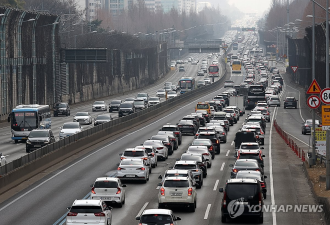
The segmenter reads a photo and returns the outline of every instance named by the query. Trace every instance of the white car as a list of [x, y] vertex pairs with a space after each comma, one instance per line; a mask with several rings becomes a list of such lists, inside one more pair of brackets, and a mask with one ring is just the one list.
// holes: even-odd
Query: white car
[[7, 162], [6, 161], [6, 156], [3, 156], [1, 152], [0, 154], [0, 166], [4, 166]]
[[136, 221], [137, 219], [141, 225], [150, 224], [166, 224], [177, 225], [179, 224], [175, 221], [178, 221], [182, 219], [180, 217], [176, 217], [171, 210], [167, 209], [145, 209], [141, 215], [136, 217]]
[[91, 190], [91, 199], [100, 200], [102, 200], [107, 203], [113, 203], [118, 204], [120, 208], [121, 208], [124, 203], [125, 205], [125, 191], [124, 187], [126, 187], [126, 185], [121, 183], [120, 179], [119, 178], [109, 177], [101, 177], [96, 179], [93, 185], [91, 185], [92, 189]]
[[82, 131], [82, 130], [81, 126], [79, 122], [66, 122], [68, 123], [64, 123], [62, 127], [60, 127], [60, 131], [59, 136], [60, 139], [65, 138], [65, 137], [73, 135]]
[[[124, 152], [119, 154], [121, 160], [126, 159], [140, 159], [144, 160], [145, 164], [150, 167], [151, 167], [151, 159], [150, 161], [151, 155], [149, 155], [146, 149], [142, 148], [137, 149], [133, 148], [126, 148]], [[151, 168], [149, 168], [149, 172], [151, 172]]]
[[117, 174], [116, 177], [122, 180], [142, 180], [146, 183], [149, 179], [149, 166], [146, 165], [144, 160], [142, 159], [125, 159], [121, 160], [120, 164], [117, 170]]
[[158, 162], [156, 152], [156, 148], [150, 145], [150, 146], [145, 145], [143, 146], [136, 146], [135, 149], [145, 149], [150, 157], [151, 167], [154, 168], [156, 167]]
[[166, 94], [166, 93], [165, 89], [159, 89], [156, 94], [157, 97], [160, 97], [165, 98]]
[[168, 149], [163, 143], [161, 140], [146, 140], [143, 144], [143, 146], [152, 146], [156, 148], [157, 149], [156, 152], [157, 158], [164, 160], [166, 160], [168, 157]]
[[149, 107], [150, 106], [156, 105], [160, 103], [160, 98], [158, 97], [150, 97], [148, 103]]
[[158, 208], [166, 208], [172, 206], [178, 206], [182, 205], [188, 207], [191, 212], [195, 212], [197, 202], [197, 198], [196, 185], [193, 185], [192, 180], [187, 177], [167, 177], [161, 185], [159, 190], [158, 197]]
[[209, 78], [204, 78], [205, 83], [206, 85], [211, 84], [211, 79]]
[[149, 98], [149, 97], [148, 93], [138, 93], [136, 99], [143, 99], [145, 103], [147, 103]]
[[167, 94], [167, 98], [170, 99], [178, 96], [176, 91], [169, 91]]
[[93, 112], [96, 111], [107, 111], [107, 106], [105, 102], [103, 101], [95, 101], [92, 106], [92, 110]]
[[92, 124], [92, 119], [91, 115], [87, 112], [77, 112], [73, 119], [73, 122], [79, 122], [81, 124], [86, 124], [84, 125]]
[[100, 200], [81, 199], [83, 200], [76, 200], [74, 201], [72, 206], [67, 208], [69, 211], [67, 214], [66, 221], [66, 225], [89, 224], [107, 225], [112, 224], [112, 207], [106, 205], [106, 203], [101, 200]]

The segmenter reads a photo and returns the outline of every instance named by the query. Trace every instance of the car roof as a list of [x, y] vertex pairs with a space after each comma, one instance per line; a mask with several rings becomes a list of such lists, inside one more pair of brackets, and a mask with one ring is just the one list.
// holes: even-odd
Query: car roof
[[143, 162], [143, 159], [137, 158], [131, 158], [129, 159], [123, 159], [120, 161], [139, 161]]
[[102, 204], [102, 200], [96, 200], [86, 199], [83, 199], [79, 200], [75, 200], [72, 206], [101, 206]]
[[246, 145], [258, 145], [258, 143], [256, 142], [242, 142], [241, 145], [245, 144]]
[[166, 177], [165, 180], [188, 180], [191, 178], [185, 177]]
[[174, 169], [170, 169], [166, 171], [165, 174], [177, 174], [175, 173], [182, 174], [187, 174], [191, 171], [187, 170]]
[[188, 161], [178, 160], [180, 161], [177, 161], [176, 160], [175, 165], [178, 164], [194, 164], [195, 166], [196, 162], [197, 161]]
[[231, 179], [227, 180], [227, 184], [230, 183], [255, 183], [259, 182], [255, 179], [237, 178], [239, 179], [234, 178], [236, 179]]
[[100, 177], [96, 179], [95, 182], [100, 181], [113, 181], [118, 182], [119, 180], [119, 178], [111, 177]]
[[147, 209], [143, 211], [141, 215], [141, 216], [144, 215], [153, 214], [157, 214], [161, 215], [164, 214], [168, 215], [172, 215], [172, 211], [168, 209]]

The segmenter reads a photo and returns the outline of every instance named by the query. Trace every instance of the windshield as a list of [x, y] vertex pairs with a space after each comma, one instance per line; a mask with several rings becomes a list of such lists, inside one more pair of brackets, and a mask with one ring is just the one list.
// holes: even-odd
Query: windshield
[[118, 187], [118, 183], [113, 181], [103, 180], [105, 181], [98, 181], [94, 183], [94, 188], [116, 188]]
[[257, 167], [257, 166], [254, 162], [248, 161], [237, 161], [235, 164], [235, 166], [246, 167]]
[[219, 70], [218, 66], [210, 66], [209, 69], [210, 74], [211, 73], [218, 72]]
[[237, 199], [242, 198], [242, 197], [246, 199], [250, 196], [251, 196], [255, 197], [257, 194], [257, 184], [251, 184], [237, 183], [233, 183], [231, 184], [227, 184], [226, 191], [227, 196], [228, 194], [229, 199]]
[[125, 151], [124, 154], [124, 156], [135, 157], [139, 157], [144, 156], [144, 152], [142, 151]]
[[199, 134], [198, 138], [207, 139], [216, 138], [215, 135], [216, 134]]
[[209, 140], [194, 140], [192, 144], [192, 145], [196, 145], [205, 146], [212, 145]]
[[120, 164], [121, 165], [141, 165], [139, 166], [143, 167], [143, 165], [142, 161], [128, 160], [122, 160]]
[[239, 148], [244, 149], [259, 149], [259, 146], [257, 145], [241, 145], [241, 147]]
[[64, 103], [59, 103], [55, 105], [55, 108], [66, 108], [66, 104]]
[[252, 179], [256, 179], [261, 180], [261, 178], [260, 174], [254, 173], [239, 173], [241, 172], [237, 173], [236, 179], [237, 178], [241, 178]]
[[[186, 161], [195, 161], [200, 162], [202, 161], [200, 157], [199, 156], [187, 155], [182, 155], [181, 158], [181, 160]], [[189, 152], [193, 152], [195, 151], [190, 151], [189, 149]], [[199, 153], [197, 150], [196, 153]]]
[[31, 130], [37, 128], [37, 122], [38, 120], [36, 112], [15, 112], [15, 113], [11, 115], [13, 116], [11, 126], [13, 130], [17, 131], [21, 131], [21, 129], [25, 128]]
[[95, 100], [94, 105], [104, 104], [104, 101], [96, 101]]
[[209, 104], [197, 104], [197, 109], [209, 109]]
[[166, 180], [164, 183], [164, 187], [178, 187], [176, 188], [183, 187], [189, 187], [189, 182], [186, 180]]
[[151, 140], [158, 140], [167, 141], [167, 138], [166, 137], [158, 136], [153, 136], [152, 135]]
[[144, 101], [134, 101], [134, 105], [144, 105]]
[[159, 101], [159, 98], [154, 97], [152, 97], [148, 99], [150, 100], [148, 101]]
[[63, 125], [63, 129], [75, 129], [79, 128], [79, 123], [68, 123]]
[[181, 169], [185, 170], [196, 169], [196, 165], [192, 164], [177, 164], [173, 167], [176, 169]]
[[132, 104], [128, 103], [123, 103], [119, 106], [122, 108], [132, 108]]
[[165, 92], [165, 89], [161, 89], [156, 92]]
[[48, 133], [49, 132], [43, 131], [31, 131], [29, 135], [29, 138], [43, 137], [47, 137], [49, 136]]
[[170, 215], [169, 215], [151, 214], [147, 215], [142, 215], [140, 221], [140, 223], [147, 224], [169, 224], [173, 223], [172, 219]]
[[110, 116], [104, 115], [101, 115], [97, 116], [96, 120], [110, 120]]
[[139, 97], [147, 97], [147, 94], [143, 93], [140, 93], [136, 96]]
[[259, 155], [260, 154], [240, 154], [239, 159], [251, 159], [260, 160]]
[[115, 100], [110, 102], [112, 103], [110, 104], [120, 104], [122, 102], [119, 100]]
[[88, 116], [88, 112], [79, 112], [75, 114], [77, 115], [75, 116]]
[[79, 213], [77, 214], [83, 213], [81, 214], [86, 213], [98, 213], [103, 212], [102, 208], [99, 206], [72, 206], [70, 210], [70, 212], [75, 213]]

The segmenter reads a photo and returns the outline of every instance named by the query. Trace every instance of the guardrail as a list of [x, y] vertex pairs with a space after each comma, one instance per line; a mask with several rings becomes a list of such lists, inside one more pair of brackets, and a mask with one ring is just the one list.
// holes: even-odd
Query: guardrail
[[226, 76], [227, 71], [226, 64], [222, 58], [221, 62], [224, 68], [223, 73], [219, 80], [210, 85], [205, 86], [168, 100], [159, 104], [127, 116], [93, 127], [71, 136], [67, 137], [56, 142], [45, 146], [19, 158], [5, 165], [0, 167], [0, 186], [2, 190], [9, 184], [15, 183], [17, 179], [32, 173], [37, 174], [37, 170], [46, 165], [59, 158], [69, 154], [79, 148], [87, 145], [94, 141], [110, 134], [116, 134], [120, 130], [124, 128], [130, 128], [138, 124], [142, 121], [167, 110], [170, 104], [173, 107], [181, 104], [186, 101], [194, 98], [196, 95], [212, 91], [216, 89]]

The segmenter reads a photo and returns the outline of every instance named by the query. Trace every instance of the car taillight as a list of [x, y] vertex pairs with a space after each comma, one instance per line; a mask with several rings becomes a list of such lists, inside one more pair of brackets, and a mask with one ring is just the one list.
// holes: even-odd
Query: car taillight
[[70, 212], [66, 215], [69, 216], [77, 216], [78, 214], [79, 213]]
[[163, 149], [163, 147], [157, 147], [157, 150], [159, 150]]
[[264, 188], [265, 188], [265, 183], [263, 182], [261, 182], [261, 187]]
[[116, 194], [120, 194], [121, 193], [121, 189], [119, 188], [117, 188], [117, 190]]
[[162, 187], [160, 190], [161, 195], [164, 196], [165, 196], [165, 189]]
[[225, 135], [225, 132], [221, 133], [224, 135]]
[[213, 151], [213, 147], [212, 145], [209, 149], [209, 151]]
[[236, 113], [234, 113], [234, 116], [236, 116]]
[[94, 213], [95, 216], [101, 217], [105, 217], [105, 214], [102, 212], [98, 213]]
[[256, 138], [259, 138], [259, 135], [256, 135]]
[[92, 193], [95, 194], [96, 194], [94, 186], [91, 190]]
[[206, 114], [205, 117], [208, 117], [210, 115]]
[[223, 207], [226, 208], [226, 192], [224, 192], [223, 199]]
[[321, 123], [319, 126], [318, 124], [318, 127], [322, 127]]
[[204, 153], [201, 155], [209, 155], [209, 153]]
[[143, 166], [142, 168], [138, 168], [135, 170], [140, 170], [144, 171], [145, 169]]
[[121, 160], [126, 159], [125, 157], [122, 157], [120, 158]]
[[309, 125], [305, 125], [305, 127], [309, 127]]
[[217, 145], [219, 142], [219, 140], [216, 140]]
[[181, 133], [179, 132], [175, 132], [176, 135], [179, 135]]
[[258, 169], [256, 169], [256, 171], [261, 171]]
[[188, 190], [188, 196], [191, 196], [192, 194], [192, 190], [194, 189], [190, 188]]
[[149, 160], [148, 159], [147, 157], [145, 157], [141, 159], [145, 160]]
[[122, 170], [122, 168], [118, 167], [117, 170]]
[[233, 172], [236, 173], [239, 171], [237, 169], [233, 169]]

